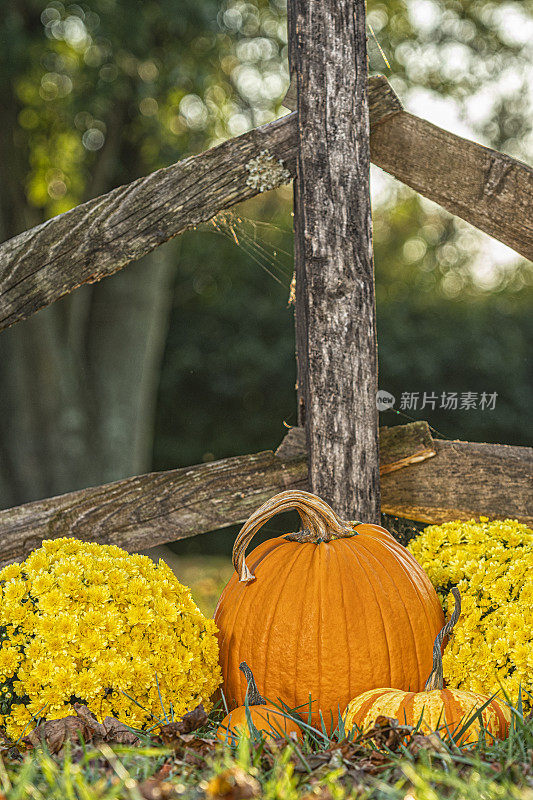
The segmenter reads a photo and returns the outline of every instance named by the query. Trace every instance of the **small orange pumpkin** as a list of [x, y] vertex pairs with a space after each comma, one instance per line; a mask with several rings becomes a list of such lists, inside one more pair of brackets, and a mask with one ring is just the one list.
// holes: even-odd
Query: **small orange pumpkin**
[[257, 731], [276, 738], [294, 734], [300, 741], [303, 737], [301, 729], [296, 721], [285, 715], [281, 710], [271, 703], [267, 703], [258, 691], [253, 674], [245, 661], [238, 666], [247, 679], [247, 687], [248, 709], [244, 706], [239, 706], [228, 714], [223, 720], [217, 730], [217, 738], [222, 741], [227, 742], [242, 734], [252, 736], [254, 732], [250, 730], [249, 721]]
[[[367, 691], [350, 702], [345, 711], [345, 731], [351, 731], [355, 726], [364, 732], [371, 728], [379, 716], [395, 718], [402, 724], [417, 726], [423, 734], [438, 731], [443, 733], [449, 732], [457, 744], [469, 744], [479, 740], [481, 733], [479, 716], [473, 717], [476, 712], [481, 714], [483, 725], [490, 741], [506, 738], [511, 720], [510, 708], [496, 699], [463, 690], [444, 688], [442, 657], [442, 645], [444, 638], [450, 634], [459, 618], [461, 609], [460, 592], [454, 587], [455, 607], [452, 616], [436, 637], [433, 648], [433, 667], [422, 692], [409, 692], [388, 688], [380, 688]], [[467, 728], [463, 730], [465, 723], [471, 721]]]
[[[432, 583], [414, 557], [383, 528], [376, 525], [342, 521], [324, 501], [308, 492], [292, 490], [276, 495], [254, 512], [238, 534], [233, 550], [235, 572], [221, 595], [215, 614], [219, 643], [224, 693], [230, 708], [243, 705], [244, 693], [236, 668], [242, 660], [251, 664], [267, 698], [282, 698], [290, 708], [297, 708], [306, 720], [311, 697], [311, 723], [320, 729], [322, 716], [327, 730], [335, 729], [340, 713], [354, 695], [386, 684], [402, 689], [421, 690], [431, 666], [431, 646], [445, 619]], [[295, 508], [300, 515], [302, 531], [270, 540], [258, 546], [245, 561], [245, 551], [255, 533], [276, 514]]]

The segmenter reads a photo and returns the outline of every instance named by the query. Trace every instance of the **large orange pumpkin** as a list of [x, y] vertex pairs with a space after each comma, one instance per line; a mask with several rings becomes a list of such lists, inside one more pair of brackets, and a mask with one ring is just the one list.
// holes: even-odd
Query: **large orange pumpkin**
[[[270, 499], [251, 516], [238, 534], [233, 550], [233, 562], [236, 571], [223, 591], [216, 610], [224, 693], [230, 709], [243, 704], [245, 690], [238, 678], [238, 664], [245, 660], [253, 670], [266, 698], [275, 702], [280, 698], [307, 719], [311, 696], [312, 724], [320, 726], [322, 716], [329, 732], [336, 727], [339, 715], [351, 698], [369, 689], [387, 685], [419, 692], [431, 667], [431, 645], [444, 621], [442, 609], [429, 579], [411, 554], [380, 526], [341, 520], [323, 500], [304, 491], [286, 491]], [[256, 532], [276, 514], [295, 508], [300, 515], [302, 531], [261, 543], [245, 560], [245, 549]]]
[[250, 736], [255, 732], [250, 729], [250, 721], [252, 727], [264, 735], [277, 738], [289, 735], [300, 740], [303, 738], [301, 729], [297, 722], [273, 704], [267, 703], [258, 690], [252, 673], [246, 662], [242, 662], [239, 667], [247, 681], [247, 688], [248, 706], [239, 706], [226, 715], [217, 729], [217, 737], [220, 741], [233, 743], [242, 734]]
[[417, 726], [422, 733], [439, 732], [443, 735], [450, 733], [457, 744], [469, 744], [477, 741], [481, 734], [480, 713], [489, 741], [506, 738], [511, 720], [511, 710], [497, 699], [463, 690], [444, 688], [442, 661], [442, 643], [445, 637], [451, 633], [460, 615], [460, 595], [458, 589], [453, 589], [455, 600], [455, 609], [449, 621], [436, 637], [433, 648], [433, 668], [423, 691], [416, 693], [387, 688], [380, 688], [367, 691], [350, 702], [345, 712], [345, 730], [348, 732], [355, 728], [366, 731], [372, 727], [379, 716], [395, 718], [402, 724]]

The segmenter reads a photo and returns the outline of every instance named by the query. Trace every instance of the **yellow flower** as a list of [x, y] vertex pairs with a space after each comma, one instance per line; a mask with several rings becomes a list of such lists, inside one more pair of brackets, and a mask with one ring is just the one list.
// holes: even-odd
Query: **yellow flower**
[[50, 589], [51, 589], [55, 581], [53, 574], [43, 572], [34, 576], [31, 583], [31, 594], [36, 597], [43, 594]]
[[138, 624], [149, 625], [154, 619], [154, 613], [143, 605], [135, 605], [128, 611], [127, 616], [128, 623], [132, 626]]
[[3, 602], [7, 604], [13, 603], [17, 603], [25, 596], [27, 589], [27, 585], [25, 580], [21, 579], [12, 579], [3, 587]]
[[8, 644], [4, 644], [0, 649], [0, 672], [4, 677], [4, 679], [12, 677], [16, 671], [21, 661], [21, 654], [18, 648], [13, 647]]
[[7, 566], [3, 568], [0, 572], [0, 580], [4, 581], [8, 581], [19, 577], [22, 571], [21, 564], [15, 563]]
[[[59, 588], [54, 588], [44, 594], [38, 598], [39, 608], [43, 613], [49, 615], [56, 614], [63, 608], [66, 598]], [[68, 607], [68, 602], [66, 604]]]
[[[151, 724], [154, 715], [162, 714], [155, 678], [156, 674], [162, 696], [179, 714], [191, 709], [202, 701], [209, 707], [209, 699], [221, 681], [215, 627], [212, 620], [206, 620], [196, 607], [187, 588], [181, 585], [165, 563], [155, 564], [145, 556], [130, 555], [116, 547], [82, 542], [69, 538], [47, 541], [21, 565], [11, 565], [0, 572], [3, 581], [0, 620], [8, 636], [0, 648], [0, 683], [7, 680], [14, 694], [9, 712], [0, 717], [10, 736], [17, 738], [36, 714], [53, 720], [72, 713], [71, 698], [79, 698], [101, 719], [109, 714], [139, 727]], [[134, 698], [142, 708], [126, 697], [125, 692]]]
[[79, 593], [81, 581], [79, 576], [76, 573], [68, 572], [63, 574], [59, 574], [57, 580], [57, 585], [61, 592], [71, 595], [74, 600]]
[[453, 599], [445, 596], [450, 584], [456, 584], [462, 595], [462, 614], [443, 659], [445, 674], [449, 684], [458, 688], [487, 693], [497, 692], [501, 684], [515, 700], [521, 685], [526, 709], [532, 705], [526, 691], [533, 692], [533, 530], [515, 520], [495, 521], [480, 517], [480, 521], [454, 522], [427, 527], [408, 547], [427, 572], [448, 611], [452, 611]]
[[93, 604], [98, 607], [101, 606], [110, 599], [110, 591], [108, 586], [94, 584], [87, 587], [85, 593], [85, 598], [87, 603]]

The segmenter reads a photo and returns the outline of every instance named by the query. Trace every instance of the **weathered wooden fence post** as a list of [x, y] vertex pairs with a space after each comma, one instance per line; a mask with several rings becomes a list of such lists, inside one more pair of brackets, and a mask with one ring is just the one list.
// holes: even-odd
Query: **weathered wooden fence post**
[[291, 70], [296, 77], [298, 120], [298, 149], [294, 212], [296, 288], [296, 339], [298, 366], [298, 395], [300, 423], [306, 426], [310, 486], [343, 516], [378, 523], [380, 506], [379, 485], [378, 424], [376, 404], [377, 366], [374, 289], [369, 181], [369, 126], [367, 96], [367, 66], [364, 0], [289, 0], [289, 27]]

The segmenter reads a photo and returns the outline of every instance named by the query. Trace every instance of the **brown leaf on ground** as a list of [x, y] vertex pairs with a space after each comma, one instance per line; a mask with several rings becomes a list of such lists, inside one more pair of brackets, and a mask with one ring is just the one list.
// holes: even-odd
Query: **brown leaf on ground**
[[59, 754], [68, 741], [74, 744], [79, 744], [82, 739], [84, 743], [97, 742], [105, 742], [109, 744], [128, 744], [133, 745], [141, 743], [139, 737], [133, 733], [120, 721], [111, 717], [106, 717], [103, 723], [99, 723], [94, 715], [85, 705], [75, 704], [76, 716], [69, 716], [61, 719], [44, 721], [20, 741], [21, 748], [35, 748], [45, 745], [53, 755]]
[[105, 731], [101, 723], [98, 722], [94, 713], [85, 705], [76, 702], [73, 707], [76, 713], [77, 718], [83, 721], [87, 727], [87, 729], [91, 731], [94, 736], [104, 737]]
[[74, 704], [74, 708], [78, 717], [81, 718], [92, 732], [93, 738], [111, 744], [117, 744], [136, 745], [140, 744], [140, 740], [137, 734], [133, 732], [124, 723], [113, 717], [106, 717], [102, 723], [98, 722], [95, 715], [89, 710], [87, 706], [79, 704]]
[[325, 750], [305, 754], [305, 764], [296, 752], [291, 755], [294, 763], [294, 771], [298, 773], [305, 773], [310, 769], [315, 775], [324, 773], [332, 769], [345, 768], [346, 774], [357, 775], [360, 779], [366, 774], [374, 775], [387, 769], [391, 765], [391, 760], [387, 753], [379, 750], [370, 750], [368, 746], [350, 740], [344, 739]]
[[168, 779], [170, 774], [172, 770], [172, 763], [166, 761], [160, 768], [152, 777], [156, 778], [160, 781], [164, 781]]
[[418, 733], [413, 734], [407, 748], [413, 756], [417, 756], [421, 750], [431, 753], [436, 753], [447, 754], [448, 751], [441, 738], [437, 732], [433, 732], [427, 735]]
[[183, 734], [189, 734], [207, 724], [208, 718], [207, 714], [202, 704], [192, 711], [187, 713], [180, 719], [159, 727], [159, 736], [165, 744], [171, 745], [174, 740]]
[[167, 780], [154, 776], [145, 780], [139, 784], [139, 791], [144, 800], [169, 800], [178, 797], [175, 787]]
[[246, 800], [249, 798], [254, 798], [260, 796], [261, 788], [259, 782], [240, 767], [233, 767], [225, 770], [210, 780], [206, 788], [206, 796], [212, 800]]
[[22, 749], [27, 748], [37, 748], [45, 745], [52, 755], [59, 753], [67, 742], [79, 743], [80, 737], [86, 742], [92, 741], [94, 737], [91, 729], [87, 725], [84, 720], [76, 716], [70, 716], [62, 719], [50, 720], [43, 723], [38, 726], [26, 736], [22, 738], [19, 744]]
[[393, 751], [397, 750], [402, 742], [412, 734], [413, 728], [407, 725], [400, 725], [397, 719], [387, 717], [382, 715], [376, 718], [374, 726], [366, 733], [361, 737], [360, 741], [366, 741], [371, 740], [379, 747], [386, 747]]
[[213, 754], [213, 752], [220, 743], [218, 739], [212, 739], [195, 737], [191, 737], [192, 741], [186, 743], [181, 759], [186, 764], [193, 766], [201, 767], [205, 765], [205, 761], [207, 757]]
[[347, 738], [345, 738], [337, 743], [334, 747], [330, 748], [330, 750], [339, 751], [345, 761], [353, 761], [359, 757], [368, 756], [368, 748]]
[[356, 765], [358, 769], [370, 775], [377, 775], [390, 767], [391, 760], [388, 754], [382, 751], [373, 750], [365, 757], [356, 762]]
[[105, 732], [104, 735], [104, 741], [110, 744], [120, 744], [136, 746], [141, 743], [140, 737], [124, 724], [117, 719], [112, 717], [106, 717], [102, 724]]
[[218, 739], [198, 737], [193, 734], [184, 734], [174, 733], [172, 736], [164, 740], [160, 737], [154, 737], [154, 741], [158, 743], [162, 743], [172, 748], [174, 752], [175, 758], [188, 765], [201, 766], [205, 764], [206, 757], [212, 755], [217, 746], [222, 745]]

